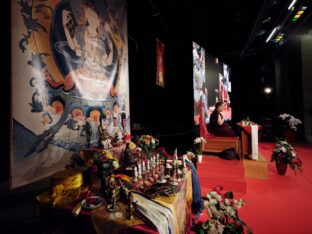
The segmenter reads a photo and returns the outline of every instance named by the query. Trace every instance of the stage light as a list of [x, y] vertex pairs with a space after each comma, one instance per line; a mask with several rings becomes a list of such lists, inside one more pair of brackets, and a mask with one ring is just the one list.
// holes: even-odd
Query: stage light
[[302, 7], [301, 8], [291, 20], [293, 22], [295, 22], [302, 16], [305, 11], [307, 7], [304, 6]]
[[266, 87], [265, 89], [264, 87], [264, 93], [269, 94], [273, 91], [272, 90], [270, 87]]
[[268, 38], [266, 39], [266, 43], [272, 38], [276, 31], [279, 27], [275, 27], [272, 31]]
[[295, 4], [297, 0], [293, 0], [289, 6], [288, 9], [289, 10], [293, 9], [292, 8]]

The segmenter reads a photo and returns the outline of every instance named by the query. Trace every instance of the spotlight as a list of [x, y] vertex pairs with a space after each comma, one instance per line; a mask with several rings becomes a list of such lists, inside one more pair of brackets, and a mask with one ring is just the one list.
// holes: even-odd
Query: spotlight
[[270, 94], [272, 92], [272, 88], [268, 87], [264, 88], [264, 93], [266, 94]]

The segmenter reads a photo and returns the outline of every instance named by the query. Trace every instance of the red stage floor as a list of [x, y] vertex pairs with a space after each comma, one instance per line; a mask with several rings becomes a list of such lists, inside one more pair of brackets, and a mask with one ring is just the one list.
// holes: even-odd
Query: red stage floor
[[[246, 178], [247, 184], [247, 193], [241, 193], [235, 192], [234, 195], [237, 198], [242, 198], [246, 201], [246, 205], [239, 211], [239, 215], [253, 230], [255, 234], [267, 234], [276, 233], [291, 234], [312, 233], [312, 223], [310, 219], [312, 216], [312, 191], [312, 145], [295, 145], [298, 156], [303, 160], [303, 173], [296, 176], [289, 166], [285, 176], [281, 176], [277, 174], [275, 164], [272, 162], [269, 163], [269, 178], [266, 180], [262, 180]], [[274, 143], [259, 143], [259, 151], [264, 155], [269, 161]]]

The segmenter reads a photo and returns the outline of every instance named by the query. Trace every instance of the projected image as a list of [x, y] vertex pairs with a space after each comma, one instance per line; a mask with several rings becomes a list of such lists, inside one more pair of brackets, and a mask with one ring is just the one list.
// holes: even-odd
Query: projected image
[[203, 99], [208, 97], [204, 95], [205, 71], [205, 50], [193, 41], [193, 80], [194, 100], [194, 122], [197, 126], [199, 123], [199, 112], [200, 102], [201, 100], [206, 101]]
[[221, 72], [219, 75], [219, 100], [225, 102], [226, 104], [224, 110], [223, 115], [226, 120], [231, 120], [232, 118], [231, 113], [231, 109], [230, 105], [231, 103], [229, 93], [230, 92], [231, 92], [230, 72], [230, 71], [229, 67], [225, 64], [224, 63], [222, 68], [223, 70], [223, 75]]
[[219, 101], [226, 103], [224, 112], [222, 113], [227, 121], [232, 119], [231, 110], [231, 102], [229, 93], [231, 92], [230, 71], [230, 67], [223, 63], [217, 58], [206, 53], [204, 49], [194, 42], [193, 43], [193, 77], [194, 99], [194, 124], [197, 125], [199, 124], [199, 117], [200, 105], [202, 102], [205, 123], [208, 124], [210, 115], [214, 109], [215, 103]]

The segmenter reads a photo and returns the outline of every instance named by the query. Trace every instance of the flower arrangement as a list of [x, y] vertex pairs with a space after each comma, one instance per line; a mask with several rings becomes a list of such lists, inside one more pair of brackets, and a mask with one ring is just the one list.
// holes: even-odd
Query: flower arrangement
[[197, 137], [194, 141], [194, 151], [195, 155], [200, 155], [202, 154], [202, 150], [201, 143], [206, 143], [206, 140], [202, 137]]
[[142, 150], [143, 151], [147, 154], [151, 153], [159, 144], [159, 140], [155, 138], [150, 135], [142, 135], [138, 140], [137, 144]]
[[286, 141], [280, 140], [279, 139], [276, 143], [275, 147], [274, 147], [271, 159], [271, 162], [275, 161], [277, 163], [284, 162], [285, 164], [289, 164], [290, 168], [295, 172], [296, 175], [296, 171], [302, 172], [302, 162], [297, 155], [297, 154], [293, 146]]
[[297, 131], [297, 125], [301, 124], [303, 123], [299, 120], [301, 119], [296, 118], [293, 116], [289, 114], [285, 113], [278, 116], [278, 117], [282, 119], [284, 122], [285, 127], [289, 128], [295, 131]]
[[204, 206], [207, 211], [208, 215], [208, 220], [200, 225], [198, 229], [198, 233], [214, 233], [218, 234], [225, 233], [245, 233], [245, 228], [247, 231], [247, 233], [252, 233], [251, 228], [243, 221], [239, 218], [237, 209], [239, 209], [245, 205], [245, 201], [242, 199], [235, 200], [232, 192], [222, 192], [223, 189], [220, 185], [208, 193], [204, 199]]
[[66, 166], [66, 169], [75, 169], [83, 171], [88, 178], [84, 179], [89, 179], [94, 176], [95, 176], [103, 182], [107, 176], [111, 175], [113, 170], [119, 168], [119, 160], [114, 157], [112, 153], [106, 150], [101, 150], [97, 151], [91, 150], [85, 150], [72, 155], [70, 161]]

